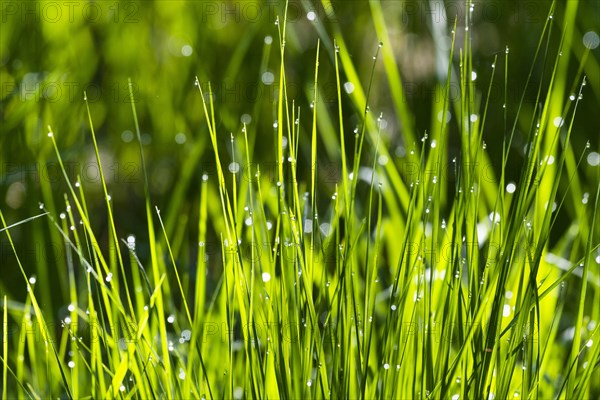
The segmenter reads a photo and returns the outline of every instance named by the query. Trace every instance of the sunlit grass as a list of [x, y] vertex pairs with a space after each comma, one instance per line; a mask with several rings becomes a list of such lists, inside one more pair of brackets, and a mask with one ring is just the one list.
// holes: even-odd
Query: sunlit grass
[[[548, 49], [559, 52], [572, 40], [573, 30], [565, 30], [558, 45], [549, 39], [554, 26], [552, 6], [530, 66], [550, 65], [550, 73], [537, 88], [537, 100], [529, 125], [525, 160], [516, 163], [511, 145], [524, 102], [504, 102], [504, 127], [486, 126], [492, 83], [508, 84], [512, 60], [509, 47], [493, 59], [490, 82], [478, 86], [473, 79], [471, 39], [468, 30], [459, 44], [453, 27], [450, 54], [446, 81], [436, 88], [445, 100], [431, 104], [434, 121], [428, 132], [415, 132], [402, 91], [402, 80], [387, 42], [387, 30], [379, 3], [370, 3], [374, 25], [382, 43], [373, 43], [371, 75], [361, 80], [340, 31], [317, 42], [314, 59], [304, 61], [314, 72], [311, 107], [302, 110], [288, 95], [286, 77], [286, 13], [277, 20], [280, 80], [272, 110], [277, 122], [271, 133], [257, 132], [252, 124], [242, 124], [235, 133], [221, 130], [211, 87], [196, 79], [188, 89], [200, 97], [204, 126], [197, 127], [208, 139], [216, 173], [202, 175], [196, 183], [190, 170], [173, 192], [173, 204], [180, 204], [189, 181], [199, 197], [195, 212], [172, 207], [163, 213], [152, 201], [133, 88], [130, 81], [131, 123], [139, 145], [144, 187], [146, 225], [143, 237], [124, 234], [114, 216], [113, 207], [109, 183], [100, 173], [108, 230], [107, 240], [93, 224], [84, 181], [70, 182], [57, 140], [62, 127], [48, 127], [48, 138], [68, 186], [61, 206], [40, 204], [41, 214], [10, 224], [1, 213], [0, 233], [7, 236], [29, 295], [24, 299], [3, 298], [3, 397], [130, 398], [474, 398], [594, 398], [600, 394], [600, 326], [597, 217], [600, 182], [584, 180], [579, 168], [590, 150], [574, 148], [570, 141], [579, 103], [585, 101], [586, 79], [580, 68], [573, 77], [562, 64], [561, 55], [551, 60]], [[27, 275], [10, 233], [20, 224], [35, 224], [47, 220], [51, 229], [37, 233], [42, 240], [60, 240], [64, 253], [60, 274], [67, 274], [68, 304], [59, 325], [47, 319], [51, 289]], [[382, 114], [369, 107], [382, 61], [398, 116], [405, 121], [406, 154], [402, 160], [391, 155], [382, 136]], [[332, 57], [338, 99], [331, 110], [319, 103], [320, 59]], [[326, 137], [339, 147], [339, 179], [332, 183], [320, 168], [319, 138]], [[196, 216], [198, 249], [193, 266], [181, 262], [184, 222]], [[557, 213], [568, 204], [581, 217], [566, 230], [555, 227]], [[449, 158], [450, 130], [448, 114], [460, 132], [460, 157]], [[91, 110], [84, 98], [95, 160], [103, 172]], [[352, 109], [342, 103], [342, 75], [353, 82]], [[500, 176], [490, 176], [490, 151], [502, 153]], [[255, 146], [273, 146], [273, 160], [254, 159]], [[487, 149], [486, 137], [504, 132], [502, 148]], [[518, 182], [505, 182], [508, 167], [520, 170]], [[459, 81], [460, 97], [450, 97], [452, 79]], [[9, 337], [9, 323], [20, 326], [19, 334]], [[139, 258], [138, 245], [147, 247], [148, 258]], [[348, 126], [348, 115], [358, 116], [358, 126]], [[580, 203], [581, 191], [589, 192], [589, 204]], [[332, 130], [324, 132], [320, 120], [325, 118]], [[550, 235], [556, 230], [561, 238], [551, 244]], [[277, 165], [273, 173], [264, 173], [269, 165]], [[414, 173], [401, 174], [408, 164]], [[53, 192], [47, 182], [42, 191]], [[208, 248], [214, 238], [217, 250]], [[510, 121], [508, 109], [517, 113]]]

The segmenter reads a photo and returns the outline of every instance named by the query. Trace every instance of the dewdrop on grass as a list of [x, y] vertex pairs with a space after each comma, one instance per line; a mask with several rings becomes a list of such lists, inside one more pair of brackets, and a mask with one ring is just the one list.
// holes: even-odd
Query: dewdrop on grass
[[239, 163], [235, 162], [233, 162], [229, 164], [228, 169], [232, 174], [235, 174], [239, 172], [240, 168], [240, 167]]
[[271, 279], [271, 275], [267, 272], [263, 272], [262, 275], [262, 279], [264, 283], [265, 281], [265, 283], [270, 281]]
[[354, 92], [355, 88], [354, 84], [351, 82], [347, 82], [343, 84], [344, 90], [347, 94], [350, 94]]

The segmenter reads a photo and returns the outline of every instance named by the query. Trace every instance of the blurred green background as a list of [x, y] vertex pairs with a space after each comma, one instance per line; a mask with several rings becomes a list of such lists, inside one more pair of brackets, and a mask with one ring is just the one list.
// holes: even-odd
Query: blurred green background
[[[230, 132], [239, 138], [243, 121], [247, 123], [255, 141], [253, 160], [264, 165], [275, 160], [274, 128], [280, 58], [277, 16], [283, 16], [283, 1], [1, 1], [0, 56], [0, 206], [10, 224], [39, 213], [39, 202], [55, 215], [63, 210], [66, 187], [46, 132], [51, 124], [72, 183], [80, 175], [99, 236], [107, 238], [108, 228], [83, 95], [87, 94], [121, 238], [131, 234], [145, 237], [143, 178], [128, 89], [128, 77], [132, 82], [149, 174], [152, 203], [168, 212], [167, 231], [174, 241], [182, 267], [194, 265], [197, 231], [198, 186], [203, 173], [216, 175], [199, 92], [193, 83], [197, 75], [205, 92], [210, 80], [214, 94], [218, 131], [225, 160], [231, 160]], [[383, 142], [399, 165], [414, 143], [406, 143], [403, 133], [409, 125], [419, 138], [437, 119], [433, 104], [442, 102], [436, 91], [446, 78], [449, 35], [457, 17], [457, 48], [462, 47], [466, 10], [463, 1], [382, 1], [390, 42], [403, 79], [404, 99], [412, 113], [412, 121], [399, 119], [382, 61], [376, 64], [370, 109], [384, 116]], [[289, 2], [286, 59], [288, 95], [306, 111], [312, 99], [316, 42], [321, 38], [320, 81], [320, 105], [334, 117], [337, 111], [332, 38], [336, 31], [344, 38], [362, 84], [366, 87], [379, 40], [367, 1]], [[477, 90], [487, 92], [494, 56], [510, 48], [507, 95], [508, 120], [513, 121], [549, 9], [550, 1], [475, 1], [472, 30]], [[600, 47], [600, 1], [579, 1], [573, 41], [563, 52], [568, 59], [569, 76], [573, 80], [581, 66], [589, 81], [575, 121], [573, 144], [576, 155], [583, 152], [587, 141], [598, 152], [598, 106], [600, 98]], [[26, 271], [66, 290], [67, 281], [60, 272], [64, 267], [62, 241], [45, 218], [11, 230]], [[528, 131], [539, 83], [545, 88], [560, 43], [565, 9], [575, 2], [558, 1], [545, 68], [538, 62], [527, 90], [513, 148], [512, 165], [518, 165], [526, 138], [519, 132]], [[500, 62], [493, 87], [485, 137], [492, 160], [491, 169], [498, 174], [504, 130], [504, 61]], [[320, 121], [320, 161], [323, 190], [329, 194], [339, 179], [339, 155], [336, 118]], [[5, 235], [0, 238], [0, 291], [17, 298], [26, 292]], [[351, 144], [362, 111], [352, 99], [352, 83], [344, 80], [345, 134]], [[309, 165], [310, 113], [305, 111], [300, 123], [302, 165]], [[582, 162], [583, 177], [595, 181], [597, 168], [593, 157]], [[143, 262], [147, 254], [147, 248], [141, 241], [137, 248]], [[518, 177], [518, 168], [509, 168], [507, 181]], [[560, 217], [565, 222], [574, 216], [566, 207]], [[450, 126], [455, 135], [458, 130], [454, 114]], [[581, 82], [566, 81], [567, 90]], [[449, 151], [458, 153], [458, 140]], [[583, 61], [586, 47], [591, 51]]]

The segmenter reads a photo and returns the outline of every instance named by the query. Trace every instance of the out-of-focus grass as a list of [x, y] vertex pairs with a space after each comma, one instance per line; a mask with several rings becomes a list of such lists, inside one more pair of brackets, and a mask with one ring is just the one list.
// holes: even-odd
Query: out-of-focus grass
[[[152, 3], [72, 3], [75, 13], [98, 8], [98, 19], [88, 14], [52, 19], [52, 3], [2, 3], [1, 67], [2, 85], [2, 234], [3, 397], [180, 397], [543, 398], [594, 398], [600, 395], [598, 204], [600, 187], [594, 117], [600, 91], [598, 72], [597, 6], [571, 0], [564, 5], [533, 2], [515, 9], [508, 2], [460, 3], [433, 3], [426, 9], [417, 2], [228, 3], [159, 1]], [[510, 31], [527, 33], [517, 41]]]

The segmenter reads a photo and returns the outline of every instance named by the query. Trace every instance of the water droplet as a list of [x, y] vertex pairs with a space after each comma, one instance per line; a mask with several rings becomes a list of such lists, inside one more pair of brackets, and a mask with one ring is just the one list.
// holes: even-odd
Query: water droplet
[[354, 84], [351, 82], [347, 82], [343, 84], [344, 88], [344, 89], [347, 94], [350, 94], [354, 92], [355, 88]]
[[489, 217], [490, 221], [494, 222], [495, 223], [499, 223], [501, 219], [500, 214], [496, 212], [491, 212], [488, 217]]
[[69, 361], [68, 363], [68, 367], [71, 369], [73, 369], [75, 366], [75, 362], [73, 361]]
[[228, 169], [230, 173], [235, 174], [239, 172], [240, 168], [240, 167], [239, 163], [235, 162], [231, 162], [228, 167]]
[[310, 387], [312, 386], [312, 380], [308, 380], [307, 382], [307, 386]]
[[273, 73], [269, 71], [267, 71], [263, 73], [261, 77], [261, 81], [266, 85], [271, 85], [274, 83], [275, 79], [275, 77]]
[[506, 189], [507, 192], [512, 194], [513, 193], [515, 192], [516, 188], [516, 187], [515, 183], [511, 182], [507, 184]]
[[264, 283], [265, 281], [265, 283], [270, 281], [271, 279], [271, 275], [267, 272], [263, 272], [262, 275], [262, 279]]
[[171, 314], [167, 317], [167, 321], [169, 324], [173, 324], [175, 320], [175, 316]]
[[35, 276], [31, 276], [29, 279], [29, 283], [32, 285], [34, 285], [36, 282], [36, 278]]
[[394, 304], [392, 304], [390, 308], [391, 308], [392, 311], [395, 311], [397, 308], [398, 307]]
[[387, 370], [391, 367], [390, 366], [388, 363], [385, 363], [383, 366], [384, 369]]
[[188, 57], [192, 55], [193, 51], [192, 45], [186, 44], [181, 48], [181, 53], [184, 57]]
[[136, 241], [135, 235], [131, 234], [129, 236], [128, 234], [127, 241], [128, 247], [133, 250], [135, 249]]
[[[451, 111], [446, 111], [446, 115], [445, 122], [450, 122], [452, 116], [450, 112]], [[444, 114], [443, 111], [439, 111], [437, 115], [437, 118], [439, 122], [442, 122], [442, 118]]]
[[559, 127], [563, 126], [564, 122], [563, 118], [559, 116], [558, 116], [553, 119], [553, 124], [555, 127]]
[[105, 276], [105, 280], [107, 283], [111, 282], [113, 275], [112, 273], [108, 273], [106, 277]]
[[585, 47], [591, 50], [593, 50], [597, 48], [600, 44], [600, 36], [594, 31], [587, 31], [583, 36], [583, 43]]

